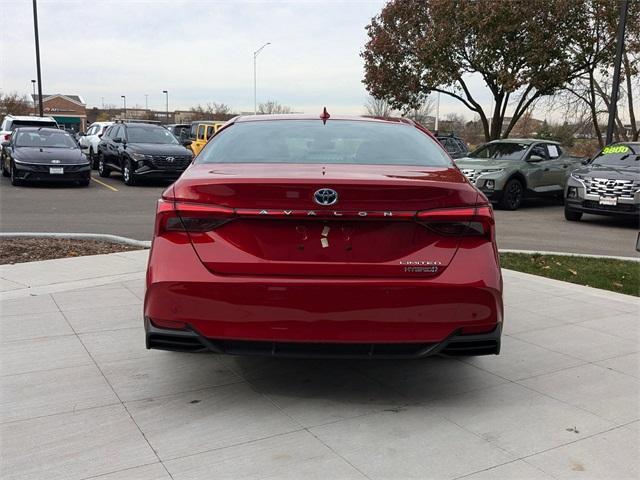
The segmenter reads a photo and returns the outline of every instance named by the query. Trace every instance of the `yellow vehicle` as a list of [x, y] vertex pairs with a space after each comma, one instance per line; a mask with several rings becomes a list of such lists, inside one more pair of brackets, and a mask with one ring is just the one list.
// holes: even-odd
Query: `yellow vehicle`
[[220, 121], [195, 121], [191, 123], [190, 136], [192, 140], [190, 147], [194, 154], [194, 155], [198, 155], [207, 142], [226, 122]]

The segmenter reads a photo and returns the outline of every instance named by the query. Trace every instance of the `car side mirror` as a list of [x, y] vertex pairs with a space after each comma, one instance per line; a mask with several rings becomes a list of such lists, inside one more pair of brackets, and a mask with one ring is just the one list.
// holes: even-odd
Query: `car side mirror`
[[538, 155], [531, 155], [527, 162], [530, 162], [535, 163], [540, 162], [544, 160], [544, 158]]
[[124, 143], [122, 138], [121, 137], [117, 137], [113, 139], [113, 142], [116, 143]]
[[184, 140], [180, 143], [182, 143], [182, 145], [186, 147], [191, 145], [192, 143], [192, 141], [190, 140]]
[[588, 165], [590, 163], [590, 159], [588, 158], [586, 158], [581, 161], [582, 166], [583, 165]]
[[10, 142], [8, 141], [3, 141], [1, 144], [2, 147], [8, 147], [10, 146]]

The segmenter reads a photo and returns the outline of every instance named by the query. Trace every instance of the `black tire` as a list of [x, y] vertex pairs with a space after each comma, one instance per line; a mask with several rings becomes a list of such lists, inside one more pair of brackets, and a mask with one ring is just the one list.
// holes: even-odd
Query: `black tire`
[[125, 185], [130, 186], [135, 186], [137, 182], [136, 181], [136, 177], [133, 172], [133, 168], [131, 160], [132, 159], [126, 158], [123, 165], [122, 170], [122, 174]]
[[97, 156], [94, 152], [92, 147], [90, 147], [89, 152], [89, 159], [90, 165], [92, 170], [97, 170], [98, 168], [98, 160]]
[[1, 167], [2, 172], [2, 176], [6, 177], [10, 177], [10, 173], [5, 167], [5, 162], [3, 159]]
[[583, 212], [568, 209], [565, 205], [564, 213], [565, 219], [569, 221], [580, 221], [583, 215]]
[[11, 172], [10, 170], [11, 184], [14, 186], [19, 186], [23, 184], [22, 180], [17, 178], [15, 173], [16, 171], [15, 166], [12, 162], [10, 166]]
[[99, 152], [98, 155], [98, 170], [100, 177], [106, 178], [110, 176], [111, 170], [104, 164], [104, 160], [103, 156], [101, 152]]
[[88, 187], [90, 183], [90, 177], [86, 177], [88, 178], [83, 179], [78, 182], [79, 186], [84, 187]]
[[522, 203], [524, 192], [524, 187], [521, 181], [517, 179], [510, 179], [506, 184], [503, 191], [503, 195], [498, 205], [503, 209], [508, 210], [517, 210]]

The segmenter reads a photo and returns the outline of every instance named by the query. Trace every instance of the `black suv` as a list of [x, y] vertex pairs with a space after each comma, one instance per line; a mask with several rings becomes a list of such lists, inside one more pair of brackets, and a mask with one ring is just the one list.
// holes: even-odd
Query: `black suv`
[[436, 133], [436, 137], [443, 146], [449, 155], [454, 159], [465, 157], [468, 155], [469, 151], [468, 147], [464, 141], [459, 137], [452, 133], [448, 134]]
[[112, 125], [104, 133], [98, 146], [98, 170], [101, 177], [108, 177], [112, 171], [121, 172], [125, 185], [135, 185], [137, 181], [144, 178], [176, 180], [192, 161], [193, 153], [186, 147], [191, 141], [186, 141], [181, 144], [171, 132], [161, 126], [144, 123], [125, 122]]

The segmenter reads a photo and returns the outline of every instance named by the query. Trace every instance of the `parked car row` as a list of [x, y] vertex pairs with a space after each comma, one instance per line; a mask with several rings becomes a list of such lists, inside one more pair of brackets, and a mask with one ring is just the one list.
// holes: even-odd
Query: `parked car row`
[[605, 215], [629, 215], [637, 217], [640, 213], [640, 143], [620, 143], [606, 146], [592, 159], [573, 156], [558, 142], [533, 139], [510, 139], [488, 142], [464, 157], [455, 160], [457, 165], [471, 182], [489, 199], [503, 209], [517, 210], [526, 197], [555, 197], [565, 201], [565, 219], [573, 221], [580, 220], [583, 212]]
[[[95, 122], [76, 139], [60, 129], [52, 117], [39, 117], [7, 115], [0, 126], [2, 145], [0, 160], [3, 175], [11, 177], [14, 185], [31, 180], [70, 180], [85, 185], [89, 182], [91, 168], [97, 169], [102, 177], [108, 177], [113, 172], [121, 173], [125, 184], [134, 185], [143, 178], [175, 180], [226, 122], [216, 121], [195, 121], [190, 124], [171, 124], [163, 127], [156, 123], [135, 121]], [[558, 142], [535, 139], [507, 139], [488, 142], [470, 153], [463, 140], [453, 134], [435, 134], [438, 140], [470, 182], [493, 203], [504, 209], [516, 211], [527, 197], [550, 197], [564, 200], [566, 220], [579, 221], [584, 214], [640, 216], [640, 143], [620, 143], [606, 146], [592, 159], [573, 156]]]

